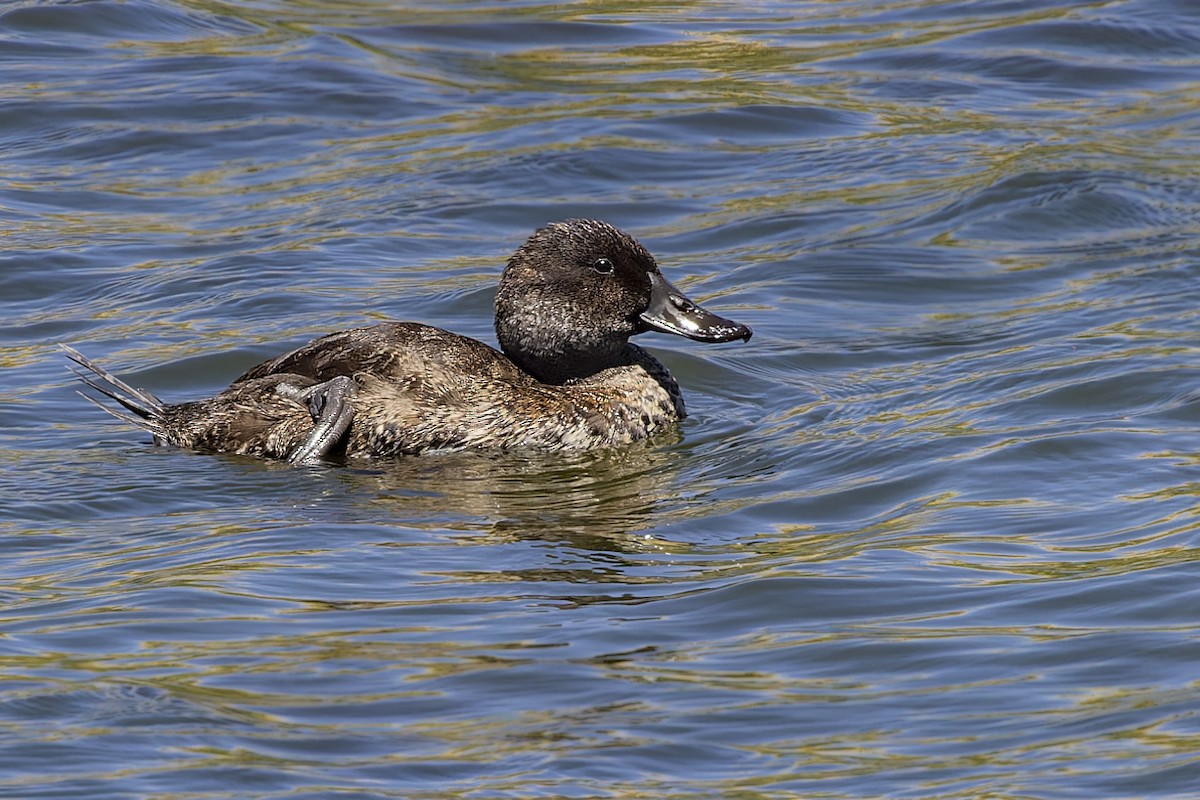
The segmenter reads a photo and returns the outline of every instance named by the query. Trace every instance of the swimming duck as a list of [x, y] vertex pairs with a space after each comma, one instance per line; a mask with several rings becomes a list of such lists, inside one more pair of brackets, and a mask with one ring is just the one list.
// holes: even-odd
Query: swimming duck
[[662, 363], [628, 339], [646, 331], [661, 331], [703, 342], [750, 340], [751, 329], [701, 308], [668, 282], [650, 253], [631, 236], [602, 221], [577, 219], [542, 226], [514, 253], [503, 272], [495, 302], [495, 327], [502, 352], [474, 339], [414, 322], [390, 322], [333, 333], [250, 369], [216, 397], [193, 402], [167, 405], [148, 391], [132, 387], [64, 344], [68, 357], [87, 372], [75, 372], [85, 384], [122, 406], [128, 414], [83, 395], [111, 414], [152, 433], [155, 442], [211, 452], [229, 452], [308, 463], [330, 455], [389, 456], [444, 449], [481, 448], [578, 449], [618, 445], [650, 436], [686, 416], [679, 386]]

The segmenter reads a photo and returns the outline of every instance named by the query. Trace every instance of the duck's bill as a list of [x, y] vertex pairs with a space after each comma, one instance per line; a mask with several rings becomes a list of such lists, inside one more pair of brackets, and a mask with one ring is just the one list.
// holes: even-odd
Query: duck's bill
[[639, 319], [645, 330], [652, 330], [679, 335], [698, 341], [715, 343], [750, 339], [753, 333], [749, 327], [707, 311], [689, 299], [658, 273], [650, 273], [651, 295], [649, 307], [640, 315]]

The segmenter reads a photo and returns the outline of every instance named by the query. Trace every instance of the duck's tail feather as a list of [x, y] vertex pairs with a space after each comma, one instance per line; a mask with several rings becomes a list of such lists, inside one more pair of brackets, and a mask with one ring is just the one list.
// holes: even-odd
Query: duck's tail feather
[[93, 390], [114, 401], [130, 412], [132, 416], [109, 406], [84, 392], [77, 392], [84, 398], [109, 414], [125, 422], [150, 432], [157, 438], [165, 438], [165, 404], [148, 390], [135, 388], [110, 373], [70, 346], [59, 344], [69, 359], [87, 372], [70, 368], [80, 381]]

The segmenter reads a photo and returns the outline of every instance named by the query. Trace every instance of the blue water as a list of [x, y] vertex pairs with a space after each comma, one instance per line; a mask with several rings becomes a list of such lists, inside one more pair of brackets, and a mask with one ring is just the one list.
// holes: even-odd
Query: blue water
[[[1187, 0], [1068, 2], [446, 3], [98, 0], [0, 4], [0, 689], [0, 796], [27, 798], [989, 798], [1195, 798], [1200, 789], [1200, 5]], [[679, 378], [692, 413], [677, 432], [620, 450], [563, 456], [458, 454], [310, 468], [162, 448], [79, 399], [56, 343], [70, 343], [134, 384], [175, 402], [213, 394], [251, 365], [326, 332], [385, 318], [420, 320], [491, 342], [494, 285], [510, 251], [547, 220], [599, 216], [635, 234], [690, 296], [756, 330], [750, 343], [707, 346], [655, 334], [641, 338]]]

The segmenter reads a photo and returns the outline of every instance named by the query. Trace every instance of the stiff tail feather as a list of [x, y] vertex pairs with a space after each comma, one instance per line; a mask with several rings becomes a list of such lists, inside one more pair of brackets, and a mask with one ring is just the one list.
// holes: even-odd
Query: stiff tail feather
[[165, 439], [164, 419], [165, 404], [148, 390], [135, 388], [110, 373], [70, 346], [59, 344], [69, 359], [85, 371], [70, 368], [80, 381], [93, 390], [114, 401], [133, 415], [122, 412], [81, 391], [76, 392], [82, 397], [116, 418], [149, 432], [157, 439]]

